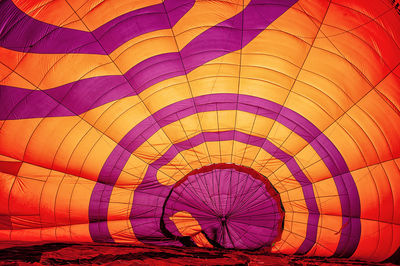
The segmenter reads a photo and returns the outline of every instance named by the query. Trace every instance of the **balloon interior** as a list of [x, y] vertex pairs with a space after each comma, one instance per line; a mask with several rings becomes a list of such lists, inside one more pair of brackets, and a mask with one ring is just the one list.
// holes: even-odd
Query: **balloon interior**
[[369, 1], [355, 0], [239, 0], [59, 1], [2, 0], [0, 8], [0, 243], [115, 243], [242, 250], [263, 250], [273, 253], [326, 257], [341, 257], [369, 261], [383, 261], [394, 254], [400, 247], [400, 15], [398, 1], [380, 0]]

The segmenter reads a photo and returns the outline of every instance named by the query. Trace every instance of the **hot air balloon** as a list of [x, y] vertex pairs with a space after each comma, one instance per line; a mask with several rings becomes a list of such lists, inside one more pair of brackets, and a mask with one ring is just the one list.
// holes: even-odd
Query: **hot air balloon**
[[359, 0], [174, 0], [64, 1], [2, 0], [0, 7], [0, 242], [96, 242], [235, 249], [268, 249], [274, 253], [327, 257], [333, 256], [372, 261], [382, 261], [393, 255], [400, 246], [400, 29], [400, 15], [397, 2], [386, 0], [363, 1]]

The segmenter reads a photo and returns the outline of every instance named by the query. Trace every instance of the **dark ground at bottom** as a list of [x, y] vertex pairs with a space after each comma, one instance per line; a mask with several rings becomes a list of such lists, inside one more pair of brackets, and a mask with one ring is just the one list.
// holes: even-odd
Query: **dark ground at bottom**
[[278, 254], [267, 254], [262, 251], [227, 250], [215, 249], [189, 248], [142, 246], [137, 247], [128, 245], [112, 244], [44, 244], [40, 245], [7, 247], [0, 249], [0, 264], [13, 265], [24, 265], [28, 264], [45, 265], [62, 265], [93, 264], [118, 265], [122, 264], [127, 265], [383, 265], [387, 266], [392, 265], [400, 265], [400, 257], [397, 253], [389, 259], [382, 263], [375, 263], [338, 258], [305, 257], [293, 255], [289, 256]]

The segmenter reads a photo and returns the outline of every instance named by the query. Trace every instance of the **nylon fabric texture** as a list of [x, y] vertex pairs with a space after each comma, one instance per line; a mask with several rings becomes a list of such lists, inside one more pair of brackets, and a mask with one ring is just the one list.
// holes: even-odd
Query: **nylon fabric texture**
[[372, 261], [384, 261], [400, 248], [400, 61], [400, 14], [398, 1], [328, 0], [118, 0], [64, 0], [60, 1], [4, 0], [0, 3], [0, 203], [0, 242], [14, 243], [27, 242], [99, 242], [237, 249], [265, 249], [271, 252], [326, 257], [333, 256]]

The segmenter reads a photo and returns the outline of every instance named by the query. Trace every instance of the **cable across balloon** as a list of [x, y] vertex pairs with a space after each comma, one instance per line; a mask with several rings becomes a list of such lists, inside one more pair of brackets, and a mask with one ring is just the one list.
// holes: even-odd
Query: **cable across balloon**
[[5, 0], [0, 2], [0, 199], [0, 242], [106, 242], [243, 249], [267, 248], [274, 252], [312, 256], [335, 256], [380, 261], [390, 257], [400, 246], [400, 198], [400, 15], [391, 0], [197, 0], [99, 1], [71, 0], [59, 1]]

